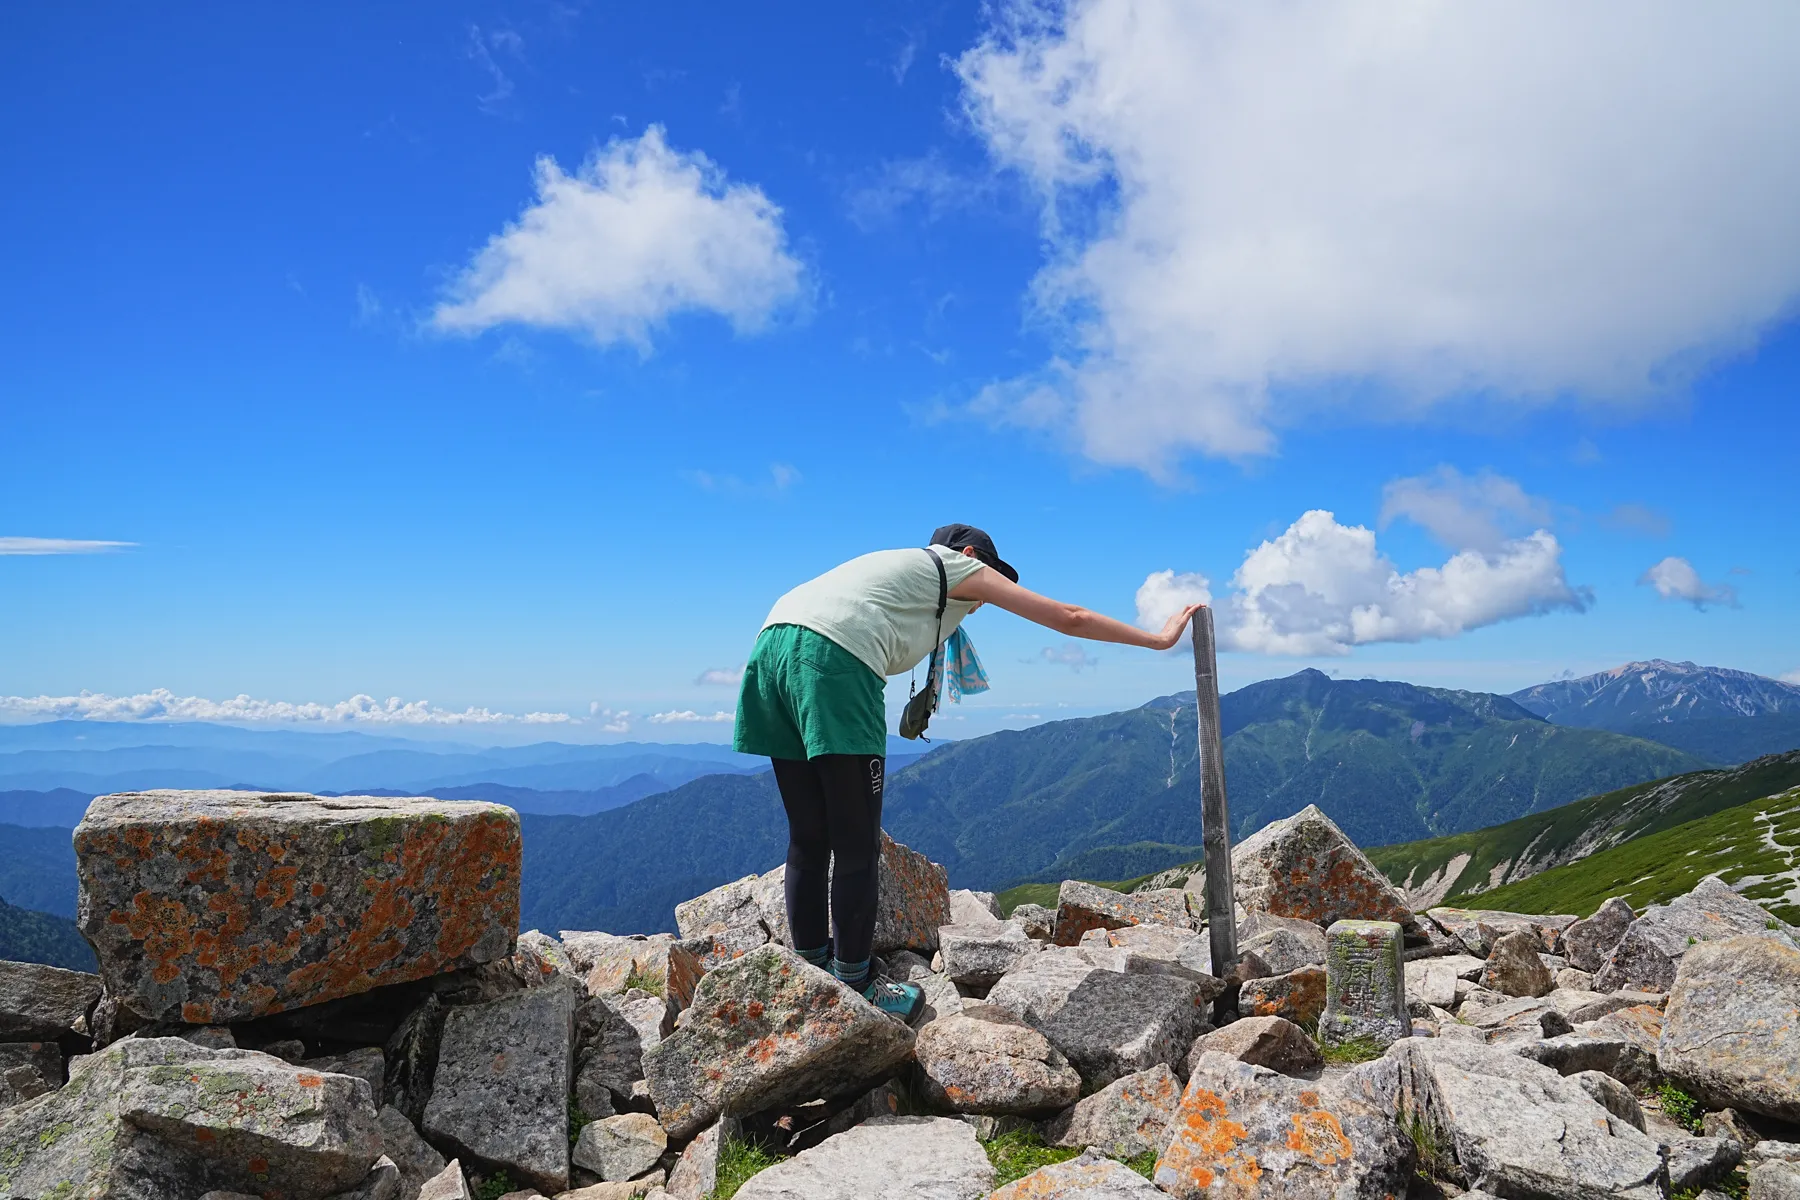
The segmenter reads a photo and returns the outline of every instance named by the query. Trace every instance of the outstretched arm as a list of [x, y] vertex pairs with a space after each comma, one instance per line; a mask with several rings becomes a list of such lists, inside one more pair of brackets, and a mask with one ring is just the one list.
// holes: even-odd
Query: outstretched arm
[[1150, 632], [1079, 606], [1058, 601], [1023, 588], [992, 569], [982, 569], [953, 589], [949, 594], [958, 600], [987, 602], [1061, 634], [1092, 640], [1164, 650], [1173, 647], [1179, 640], [1188, 622], [1203, 605], [1189, 605], [1171, 617], [1160, 632]]

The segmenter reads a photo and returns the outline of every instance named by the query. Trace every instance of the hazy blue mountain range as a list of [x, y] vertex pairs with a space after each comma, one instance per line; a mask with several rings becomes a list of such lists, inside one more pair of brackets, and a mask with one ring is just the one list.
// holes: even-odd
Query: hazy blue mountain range
[[29, 828], [0, 824], [0, 894], [21, 907], [73, 918], [75, 914], [77, 885], [71, 828]]
[[1545, 683], [1511, 694], [1521, 706], [1558, 724], [1631, 733], [1648, 724], [1668, 724], [1715, 718], [1755, 718], [1776, 715], [1800, 716], [1800, 686], [1738, 670], [1655, 659], [1632, 663], [1581, 678]]

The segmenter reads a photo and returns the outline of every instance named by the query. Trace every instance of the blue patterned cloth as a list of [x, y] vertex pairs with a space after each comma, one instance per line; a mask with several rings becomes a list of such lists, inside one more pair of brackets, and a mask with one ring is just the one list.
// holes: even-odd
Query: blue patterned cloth
[[975, 694], [989, 690], [990, 684], [971, 640], [963, 630], [958, 627], [946, 641], [944, 674], [946, 689], [950, 700], [958, 703], [963, 694]]

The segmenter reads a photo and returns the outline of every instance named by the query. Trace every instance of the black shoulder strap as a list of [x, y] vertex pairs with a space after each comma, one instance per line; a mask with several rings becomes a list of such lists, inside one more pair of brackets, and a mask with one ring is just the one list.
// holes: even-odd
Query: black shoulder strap
[[941, 634], [941, 620], [947, 608], [947, 573], [941, 558], [936, 551], [926, 548], [926, 552], [932, 559], [936, 567], [939, 581], [939, 593], [936, 615], [940, 625]]

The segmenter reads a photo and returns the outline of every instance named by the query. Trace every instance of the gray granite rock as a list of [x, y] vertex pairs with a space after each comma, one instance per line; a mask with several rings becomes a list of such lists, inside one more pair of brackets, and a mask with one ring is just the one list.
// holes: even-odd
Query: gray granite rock
[[1767, 1161], [1752, 1167], [1748, 1172], [1748, 1200], [1800, 1200], [1800, 1166], [1778, 1161]]
[[78, 924], [96, 953], [108, 993], [120, 1005], [145, 1018], [209, 1024], [244, 1020], [504, 958], [511, 952], [518, 927], [521, 841], [517, 813], [498, 804], [416, 798], [323, 797], [239, 791], [156, 791], [100, 797], [91, 803], [74, 836], [79, 886]]
[[1044, 1124], [1043, 1138], [1050, 1145], [1079, 1148], [1092, 1147], [1117, 1158], [1133, 1158], [1146, 1153], [1160, 1154], [1172, 1135], [1172, 1125], [1182, 1094], [1183, 1084], [1168, 1066], [1161, 1065], [1117, 1079], [1101, 1090], [1081, 1100]]
[[1046, 1037], [1009, 1011], [992, 1004], [969, 1004], [958, 1014], [933, 1021], [919, 1031], [914, 1053], [920, 1070], [919, 1086], [926, 1100], [941, 1111], [987, 1114], [1033, 1114], [1063, 1108], [1079, 1098], [1083, 1079]]
[[353, 1050], [342, 1054], [300, 1059], [297, 1065], [316, 1072], [348, 1075], [365, 1080], [369, 1084], [371, 1097], [379, 1105], [383, 1093], [385, 1074], [385, 1057], [381, 1048], [367, 1047]]
[[1631, 923], [1596, 977], [1596, 990], [1609, 993], [1630, 989], [1665, 993], [1674, 981], [1679, 961], [1691, 946], [1746, 935], [1771, 936], [1794, 945], [1794, 931], [1715, 876], [1704, 877], [1690, 892], [1663, 906], [1652, 906]]
[[852, 1196], [862, 1200], [979, 1200], [991, 1192], [994, 1171], [972, 1128], [960, 1119], [931, 1117], [877, 1117], [759, 1173], [737, 1190], [737, 1200], [838, 1200]]
[[1024, 957], [1037, 951], [1038, 943], [1027, 937], [1022, 924], [1015, 922], [1000, 922], [989, 919], [978, 924], [944, 926], [939, 931], [939, 951], [942, 956], [943, 973], [958, 985], [979, 988], [989, 987]]
[[1165, 1193], [1181, 1198], [1275, 1196], [1373, 1200], [1404, 1195], [1413, 1157], [1412, 1144], [1400, 1133], [1391, 1114], [1329, 1085], [1299, 1080], [1211, 1052], [1196, 1060], [1174, 1122], [1174, 1136], [1155, 1165], [1154, 1184]]
[[433, 1090], [420, 1126], [426, 1137], [466, 1158], [506, 1169], [511, 1176], [553, 1193], [567, 1188], [569, 1177], [568, 1104], [572, 1086], [576, 988], [548, 985], [497, 1000], [451, 1009], [445, 1019]]
[[1056, 910], [1035, 904], [1026, 903], [1015, 906], [1008, 919], [1019, 921], [1034, 940], [1045, 941], [1054, 941], [1055, 933]]
[[453, 1160], [436, 1176], [424, 1184], [416, 1200], [474, 1200], [459, 1161]]
[[1469, 954], [1486, 960], [1496, 939], [1510, 932], [1525, 932], [1533, 938], [1540, 953], [1560, 953], [1562, 932], [1576, 923], [1577, 918], [1571, 915], [1524, 914], [1497, 910], [1438, 907], [1427, 911], [1426, 917], [1460, 941]]
[[1550, 992], [1554, 985], [1550, 972], [1541, 961], [1534, 936], [1524, 931], [1514, 931], [1503, 934], [1494, 940], [1480, 983], [1487, 988], [1513, 997], [1538, 997]]
[[41, 964], [0, 961], [0, 1041], [13, 1042], [53, 1041], [71, 1032], [84, 1022], [89, 1011], [101, 997], [101, 980], [99, 976]]
[[998, 921], [1003, 918], [995, 893], [965, 889], [952, 889], [949, 894], [951, 924], [979, 924], [985, 920]]
[[1602, 1070], [1582, 1070], [1568, 1075], [1593, 1099], [1610, 1113], [1642, 1132], [1646, 1131], [1646, 1120], [1644, 1112], [1629, 1088]]
[[1199, 922], [1190, 912], [1185, 894], [1176, 889], [1160, 889], [1138, 893], [1122, 893], [1082, 881], [1064, 880], [1060, 886], [1054, 938], [1060, 945], [1073, 946], [1080, 942], [1082, 935], [1093, 929], [1115, 929], [1133, 925], [1152, 924], [1191, 929], [1198, 928]]
[[688, 1143], [667, 1179], [667, 1192], [671, 1200], [706, 1200], [717, 1184], [717, 1171], [720, 1152], [725, 1142], [739, 1136], [739, 1127], [735, 1118], [724, 1117], [710, 1125]]
[[667, 1135], [653, 1116], [632, 1112], [593, 1121], [582, 1129], [572, 1155], [573, 1164], [598, 1175], [602, 1181], [620, 1181], [633, 1179], [643, 1174], [656, 1164], [667, 1147]]
[[992, 1192], [988, 1200], [1158, 1200], [1164, 1195], [1152, 1183], [1121, 1163], [1094, 1153], [1085, 1153], [1075, 1159], [1041, 1168]]
[[1158, 1064], [1178, 1065], [1206, 1023], [1205, 989], [1194, 981], [1172, 975], [1136, 975], [1098, 969], [1085, 962], [1079, 949], [1070, 948], [1061, 952], [1044, 951], [1001, 979], [989, 992], [988, 1001], [1010, 1011], [1044, 1034], [1079, 1072], [1085, 1086], [1092, 1089]]
[[1737, 1167], [1743, 1156], [1743, 1148], [1738, 1142], [1726, 1138], [1685, 1136], [1668, 1138], [1664, 1144], [1667, 1151], [1669, 1186], [1672, 1193], [1708, 1187], [1725, 1180]]
[[1563, 949], [1571, 967], [1594, 974], [1601, 969], [1637, 915], [1623, 897], [1613, 897], [1604, 902], [1592, 916], [1576, 921], [1564, 932], [1562, 940]]
[[64, 1055], [56, 1042], [0, 1042], [0, 1109], [40, 1096], [61, 1086], [64, 1080]]
[[1591, 1200], [1604, 1195], [1659, 1200], [1665, 1195], [1662, 1156], [1658, 1144], [1595, 1101], [1579, 1083], [1541, 1065], [1500, 1049], [1458, 1040], [1414, 1038], [1395, 1043], [1386, 1056], [1400, 1069], [1399, 1106], [1406, 1119], [1428, 1123], [1454, 1160], [1457, 1181], [1502, 1196], [1550, 1197], [1556, 1200]]
[[391, 1158], [384, 1155], [379, 1158], [359, 1185], [349, 1191], [332, 1196], [328, 1200], [398, 1200], [401, 1187], [401, 1176], [398, 1168]]
[[210, 1190], [261, 1190], [260, 1178], [281, 1177], [301, 1195], [326, 1196], [359, 1185], [379, 1155], [379, 1137], [365, 1082], [348, 1077], [307, 1072], [255, 1051], [205, 1049], [178, 1038], [132, 1038], [75, 1060], [66, 1086], [0, 1112], [0, 1196], [193, 1197]]
[[1202, 1054], [1220, 1053], [1243, 1062], [1268, 1068], [1285, 1075], [1306, 1076], [1318, 1072], [1325, 1064], [1318, 1046], [1303, 1029], [1280, 1016], [1242, 1018], [1212, 1032], [1200, 1036], [1193, 1044], [1186, 1065], [1189, 1075]]
[[1763, 1139], [1735, 1109], [1727, 1108], [1705, 1113], [1702, 1119], [1702, 1134], [1708, 1137], [1725, 1138], [1736, 1142], [1742, 1147], [1751, 1148]]
[[1412, 914], [1403, 895], [1315, 804], [1292, 816], [1272, 822], [1239, 843], [1232, 851], [1235, 900], [1245, 911], [1304, 919], [1324, 927], [1344, 918], [1411, 922]]
[[1282, 975], [1248, 980], [1241, 985], [1239, 995], [1239, 1012], [1247, 1016], [1279, 1016], [1303, 1026], [1316, 1026], [1326, 1007], [1327, 972], [1324, 968], [1308, 966]]
[[678, 1139], [696, 1133], [726, 1111], [747, 1113], [798, 1100], [823, 1099], [860, 1092], [913, 1050], [914, 1033], [879, 1011], [831, 977], [782, 947], [768, 944], [706, 975], [681, 1026], [643, 1057], [644, 1073], [658, 1114], [669, 1133]]
[[520, 935], [507, 965], [526, 987], [539, 986], [559, 976], [579, 982], [583, 975], [575, 966], [566, 949], [560, 941], [534, 928]]
[[1659, 1068], [1712, 1107], [1733, 1107], [1789, 1121], [1800, 1121], [1800, 950], [1781, 937], [1744, 936], [1694, 946], [1683, 955], [1669, 997], [1657, 1056]]
[[1321, 966], [1325, 965], [1327, 941], [1324, 928], [1313, 921], [1256, 911], [1251, 913], [1238, 925], [1237, 941], [1240, 952], [1254, 952], [1266, 964], [1269, 974], [1282, 974], [1310, 965]]
[[1554, 987], [1559, 990], [1584, 991], [1593, 991], [1595, 977], [1593, 973], [1571, 967], [1567, 967], [1553, 974]]
[[1426, 1016], [1430, 1008], [1451, 1009], [1456, 1005], [1456, 986], [1458, 979], [1455, 966], [1444, 958], [1429, 958], [1405, 962], [1405, 990], [1409, 1014], [1416, 1017]]
[[577, 1105], [589, 1118], [612, 1115], [615, 1100], [622, 1101], [631, 1095], [633, 1085], [643, 1079], [642, 1057], [645, 1049], [642, 1031], [623, 1013], [619, 998], [604, 994], [582, 1002], [576, 1012], [576, 1068], [574, 1092]]
[[378, 1115], [378, 1125], [383, 1155], [395, 1164], [399, 1174], [398, 1200], [416, 1200], [420, 1190], [426, 1182], [442, 1174], [447, 1164], [443, 1156], [420, 1136], [413, 1124], [395, 1106], [383, 1106]]

